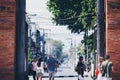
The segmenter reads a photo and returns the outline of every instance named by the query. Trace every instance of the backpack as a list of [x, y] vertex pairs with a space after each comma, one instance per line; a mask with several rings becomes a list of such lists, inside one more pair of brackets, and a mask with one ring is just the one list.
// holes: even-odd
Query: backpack
[[107, 72], [107, 67], [109, 62], [107, 62], [105, 66], [102, 70], [102, 76], [106, 76], [105, 75]]
[[78, 69], [76, 65], [74, 70], [77, 72], [78, 72]]
[[31, 62], [28, 66], [28, 74], [31, 75], [32, 75], [33, 71], [32, 68], [33, 70], [33, 64]]

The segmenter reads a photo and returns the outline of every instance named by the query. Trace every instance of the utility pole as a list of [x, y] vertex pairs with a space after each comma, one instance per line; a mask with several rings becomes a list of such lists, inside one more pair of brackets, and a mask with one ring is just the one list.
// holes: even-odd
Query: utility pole
[[94, 28], [93, 41], [95, 42], [93, 44], [94, 48], [93, 46], [94, 52], [94, 56], [93, 56], [95, 61], [94, 66], [95, 64], [95, 69], [98, 63], [97, 62], [98, 58], [97, 54], [96, 50], [97, 52], [96, 48], [97, 50], [97, 39], [96, 41], [97, 34], [96, 36], [97, 32], [97, 23], [96, 25], [95, 23]]
[[40, 31], [38, 30], [36, 30], [36, 56], [40, 56], [41, 54], [41, 50], [40, 37]]
[[105, 39], [104, 41], [105, 37], [105, 22], [104, 18], [105, 20], [104, 16], [105, 18], [104, 4], [104, 0], [97, 0], [97, 52], [99, 56], [104, 57], [105, 51], [104, 52], [105, 48]]
[[45, 29], [43, 29], [43, 42], [42, 40], [43, 46], [42, 50], [43, 54], [43, 60], [45, 57], [45, 42], [46, 44], [45, 37]]
[[87, 62], [88, 65], [88, 51], [87, 40], [88, 34], [88, 30], [85, 30], [84, 37], [84, 49], [85, 55], [85, 59]]

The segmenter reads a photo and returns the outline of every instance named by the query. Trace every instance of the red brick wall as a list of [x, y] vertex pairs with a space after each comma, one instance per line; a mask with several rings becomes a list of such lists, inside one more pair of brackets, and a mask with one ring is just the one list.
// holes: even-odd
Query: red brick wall
[[14, 0], [0, 0], [0, 80], [14, 80], [15, 78], [14, 79], [15, 73], [15, 64], [14, 66], [15, 62], [15, 36], [16, 32], [15, 34], [16, 20], [15, 21], [16, 17], [16, 1]]
[[113, 62], [115, 70], [113, 80], [120, 80], [120, 0], [107, 0], [106, 5], [106, 12], [107, 10], [106, 15], [106, 53], [109, 53], [111, 56], [111, 61]]

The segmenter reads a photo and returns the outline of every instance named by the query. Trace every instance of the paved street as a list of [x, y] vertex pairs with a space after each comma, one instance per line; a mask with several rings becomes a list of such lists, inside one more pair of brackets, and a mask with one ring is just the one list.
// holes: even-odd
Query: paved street
[[[59, 67], [55, 76], [55, 80], [77, 80], [77, 73], [75, 72], [73, 66], [72, 68], [70, 64], [64, 64]], [[85, 75], [84, 80], [92, 80], [89, 74], [85, 72]], [[48, 80], [48, 73], [44, 73], [43, 78], [43, 80]], [[29, 76], [29, 80], [33, 80], [32, 76]], [[85, 76], [88, 75], [87, 77]]]

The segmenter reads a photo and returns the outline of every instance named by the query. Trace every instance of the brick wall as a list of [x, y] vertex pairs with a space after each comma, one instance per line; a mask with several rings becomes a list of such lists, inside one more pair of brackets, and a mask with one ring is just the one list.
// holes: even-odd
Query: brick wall
[[0, 80], [14, 80], [15, 78], [14, 79], [15, 73], [15, 69], [14, 71], [15, 67], [14, 63], [15, 61], [15, 35], [16, 33], [15, 34], [16, 19], [15, 21], [16, 17], [16, 4], [15, 0], [0, 0]]
[[107, 10], [106, 17], [106, 53], [109, 53], [111, 55], [111, 59], [114, 65], [115, 70], [113, 80], [120, 80], [120, 0], [107, 0], [106, 5], [106, 12]]

